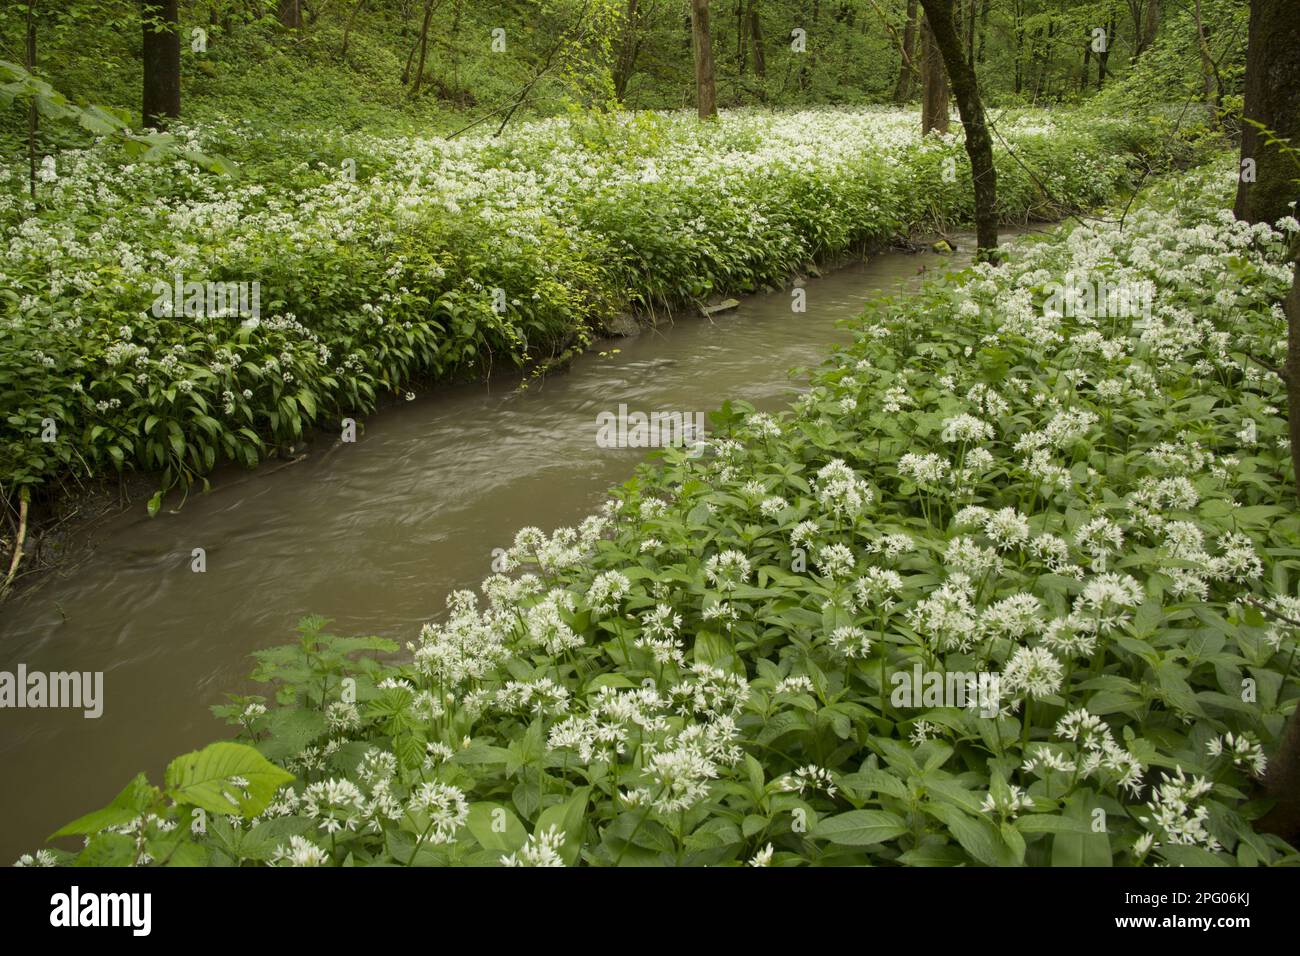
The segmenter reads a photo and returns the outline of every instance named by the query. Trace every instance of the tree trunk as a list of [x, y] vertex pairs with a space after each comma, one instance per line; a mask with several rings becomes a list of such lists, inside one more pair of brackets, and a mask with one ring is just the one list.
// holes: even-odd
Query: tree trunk
[[931, 25], [928, 5], [922, 0], [926, 13], [921, 22], [921, 39], [922, 109], [921, 122], [923, 136], [930, 132], [947, 133], [949, 126], [949, 95], [948, 80], [945, 69], [945, 58], [937, 46]]
[[967, 28], [967, 60], [973, 66], [976, 61], [976, 38], [977, 16], [978, 11], [977, 0], [966, 0], [968, 7], [967, 13], [968, 17]]
[[[1254, 176], [1240, 175], [1234, 210], [1237, 218], [1251, 223], [1272, 222], [1294, 213], [1291, 204], [1300, 198], [1300, 166], [1294, 156], [1267, 142], [1274, 137], [1289, 140], [1292, 149], [1300, 145], [1300, 17], [1296, 17], [1293, 0], [1251, 0], [1243, 108], [1242, 163], [1254, 161]], [[1293, 840], [1300, 831], [1300, 711], [1292, 714], [1284, 738], [1270, 760], [1265, 780], [1265, 791], [1278, 802], [1259, 823], [1258, 828]], [[1300, 244], [1292, 244], [1293, 282], [1282, 307], [1288, 323], [1288, 347], [1286, 364], [1287, 412], [1296, 495], [1300, 499]], [[1272, 137], [1264, 135], [1251, 121], [1271, 131]]]
[[691, 0], [691, 28], [694, 57], [698, 115], [702, 119], [711, 119], [717, 116], [714, 70], [709, 19], [708, 0]]
[[365, 4], [366, 0], [357, 0], [357, 1], [346, 23], [340, 51], [340, 58], [345, 57], [348, 49], [350, 34], [355, 21]]
[[752, 48], [755, 75], [760, 78], [764, 78], [766, 74], [765, 52], [763, 46], [763, 39], [759, 14], [757, 7], [757, 0], [749, 0], [749, 35]]
[[1146, 0], [1141, 23], [1137, 33], [1134, 60], [1152, 46], [1157, 35], [1161, 17], [1161, 0]]
[[426, 62], [428, 33], [435, 0], [426, 0], [426, 2], [421, 31], [418, 41], [419, 51], [418, 61], [412, 89], [412, 95], [418, 95], [421, 87], [424, 75]]
[[180, 39], [178, 17], [178, 0], [142, 0], [143, 46], [143, 86], [142, 115], [144, 127], [165, 128], [168, 119], [179, 119], [181, 98], [180, 79]]
[[451, 40], [451, 51], [453, 83], [457, 96], [464, 100], [472, 98], [465, 95], [468, 91], [461, 84], [461, 53], [458, 43], [462, 14], [463, 0], [455, 0], [453, 8], [453, 16], [450, 36]]
[[1039, 85], [1044, 99], [1050, 99], [1051, 89], [1051, 69], [1055, 45], [1054, 41], [1056, 25], [1049, 17], [1046, 30], [1046, 41], [1043, 62], [1041, 68], [1040, 81]]
[[[31, 199], [35, 201], [37, 193], [37, 135], [39, 124], [39, 112], [35, 98], [33, 97], [28, 110], [28, 136], [29, 190]], [[25, 65], [29, 74], [33, 73], [36, 64], [37, 50], [37, 35], [35, 19], [35, 0], [29, 0], [25, 16]]]
[[991, 0], [982, 0], [980, 14], [980, 20], [978, 40], [977, 64], [982, 64], [985, 59], [985, 52], [987, 28], [991, 5]]
[[1217, 70], [1209, 49], [1207, 34], [1202, 16], [1201, 0], [1196, 0], [1193, 9], [1201, 71], [1208, 125], [1212, 129], [1218, 129], [1219, 99], [1217, 93]]
[[1245, 82], [1244, 118], [1241, 159], [1254, 161], [1254, 183], [1240, 176], [1234, 211], [1237, 217], [1249, 222], [1273, 222], [1293, 212], [1289, 205], [1300, 196], [1300, 188], [1295, 181], [1300, 172], [1293, 153], [1290, 157], [1276, 146], [1271, 146], [1251, 121], [1261, 124], [1279, 138], [1290, 139], [1291, 149], [1300, 148], [1300, 17], [1295, 16], [1293, 0], [1252, 0], [1250, 16]]
[[1013, 91], [1017, 96], [1023, 92], [1023, 52], [1025, 32], [1021, 7], [1018, 2], [1013, 9], [1014, 66], [1014, 86]]
[[300, 0], [279, 0], [278, 11], [280, 23], [287, 28], [299, 30], [302, 26], [302, 13]]
[[1112, 16], [1108, 22], [1105, 37], [1105, 47], [1098, 54], [1098, 74], [1097, 89], [1101, 91], [1107, 75], [1108, 61], [1110, 54], [1110, 49], [1115, 33], [1115, 20]]
[[624, 30], [620, 47], [613, 71], [613, 85], [616, 98], [621, 102], [634, 71], [641, 44], [641, 32], [639, 0], [627, 0]]
[[1092, 48], [1092, 41], [1091, 30], [1087, 30], [1084, 45], [1083, 61], [1079, 83], [1079, 91], [1082, 95], [1086, 90], [1090, 76], [1090, 63]]
[[747, 11], [744, 0], [736, 0], [735, 5], [736, 31], [736, 52], [735, 56], [738, 76], [743, 76], [746, 72], [748, 63], [747, 22]]
[[996, 172], [993, 161], [992, 142], [986, 121], [975, 70], [962, 56], [962, 46], [953, 19], [953, 0], [920, 0], [936, 46], [942, 55], [965, 131], [965, 147], [971, 163], [974, 192], [978, 256], [983, 262], [991, 259], [998, 243], [998, 228], [996, 206]]
[[906, 21], [902, 38], [900, 70], [893, 96], [894, 102], [899, 104], [907, 102], [911, 97], [916, 68], [913, 59], [916, 43], [917, 21], [917, 0], [907, 0]]

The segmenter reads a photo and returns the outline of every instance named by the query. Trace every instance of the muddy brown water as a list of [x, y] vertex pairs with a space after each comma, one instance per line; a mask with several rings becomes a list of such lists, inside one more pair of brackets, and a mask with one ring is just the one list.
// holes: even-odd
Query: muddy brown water
[[[626, 404], [629, 410], [707, 412], [730, 396], [769, 410], [783, 407], [799, 384], [789, 370], [819, 365], [834, 344], [852, 340], [840, 321], [855, 317], [870, 296], [908, 291], [925, 276], [967, 265], [967, 240], [956, 256], [886, 252], [807, 283], [807, 312], [794, 313], [790, 291], [746, 297], [738, 309], [706, 320], [692, 317], [604, 345], [578, 358], [569, 371], [519, 392], [516, 380], [443, 389], [375, 414], [355, 441], [326, 454], [320, 448], [289, 468], [223, 476], [214, 493], [192, 496], [179, 512], [149, 519], [142, 504], [99, 527], [91, 557], [18, 596], [0, 611], [0, 670], [104, 672], [103, 715], [94, 720], [68, 709], [0, 709], [0, 866], [41, 845], [63, 823], [105, 804], [141, 769], [157, 783], [169, 759], [229, 734], [208, 710], [229, 692], [252, 692], [250, 652], [292, 640], [295, 622], [308, 613], [329, 617], [333, 634], [379, 634], [406, 641], [442, 612], [449, 590], [476, 587], [489, 572], [493, 548], [508, 546], [518, 527], [570, 525], [598, 508], [610, 487], [629, 478], [644, 451], [597, 447], [596, 414]], [[194, 548], [206, 551], [206, 572], [190, 570]]]

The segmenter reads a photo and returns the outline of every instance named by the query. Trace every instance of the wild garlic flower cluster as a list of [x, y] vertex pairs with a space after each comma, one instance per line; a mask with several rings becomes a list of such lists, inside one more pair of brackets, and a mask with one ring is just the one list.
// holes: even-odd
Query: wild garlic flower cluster
[[[307, 687], [314, 735], [284, 763], [304, 778], [275, 794], [252, 827], [294, 816], [305, 822], [294, 839], [279, 830], [263, 856], [280, 866], [392, 858], [534, 866], [575, 860], [752, 865], [825, 861], [905, 864], [913, 851], [992, 866], [1051, 860], [1054, 841], [1086, 831], [1119, 862], [1171, 864], [1294, 859], [1294, 850], [1259, 834], [1242, 854], [1229, 822], [1267, 764], [1297, 686], [1295, 662], [1300, 603], [1285, 559], [1300, 543], [1278, 499], [1293, 486], [1278, 379], [1248, 372], [1246, 353], [1277, 363], [1283, 323], [1271, 304], [1286, 285], [1286, 232], [1238, 224], [1215, 213], [1230, 178], [1195, 172], [1168, 201], [1134, 208], [1126, 225], [1092, 221], [1053, 241], [1016, 247], [1002, 266], [974, 265], [959, 284], [928, 285], [914, 300], [874, 304], [857, 339], [816, 375], [804, 399], [783, 415], [732, 407], [728, 437], [711, 439], [709, 455], [652, 462], [589, 521], [551, 533], [525, 527], [478, 594], [453, 592], [445, 619], [425, 627], [407, 660], [358, 665], [360, 699], [343, 707]], [[1129, 314], [1057, 308], [1047, 290], [1067, 277], [1148, 290], [1150, 308]], [[917, 674], [938, 676], [937, 697], [896, 702], [890, 690]], [[240, 700], [234, 718], [279, 746], [278, 723]], [[952, 693], [994, 679], [999, 703], [991, 713]], [[1093, 830], [1090, 813], [1105, 809], [1107, 829]], [[810, 832], [797, 821], [809, 807], [818, 815]], [[525, 194], [543, 181], [515, 172]]]

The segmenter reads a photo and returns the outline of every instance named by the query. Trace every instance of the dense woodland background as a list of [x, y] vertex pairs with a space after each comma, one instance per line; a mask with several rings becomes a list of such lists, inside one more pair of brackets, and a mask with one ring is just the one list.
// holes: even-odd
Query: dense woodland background
[[[456, 129], [467, 110], [471, 117], [521, 103], [516, 115], [582, 108], [678, 108], [695, 104], [690, 4], [682, 0], [314, 0], [139, 3], [132, 0], [77, 0], [66, 3], [10, 3], [0, 14], [0, 59], [28, 66], [77, 103], [110, 106], [129, 122], [141, 119], [147, 21], [174, 16], [180, 24], [180, 118], [198, 122], [219, 116], [285, 124], [327, 124], [344, 129]], [[1066, 104], [1093, 99], [1100, 110], [1119, 112], [1193, 100], [1230, 114], [1240, 106], [1248, 17], [1246, 0], [956, 0], [954, 13], [967, 56], [975, 63], [986, 102], [996, 106]], [[929, 50], [917, 0], [716, 0], [708, 5], [718, 105], [784, 107], [917, 101]], [[3, 132], [10, 143], [26, 134], [21, 112], [6, 111]], [[68, 130], [49, 129], [42, 136], [67, 136]]]

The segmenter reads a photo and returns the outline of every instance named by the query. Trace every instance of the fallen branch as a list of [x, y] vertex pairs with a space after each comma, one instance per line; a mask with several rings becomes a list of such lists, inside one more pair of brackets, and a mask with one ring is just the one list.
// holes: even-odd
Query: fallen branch
[[0, 601], [6, 596], [16, 574], [23, 555], [23, 546], [25, 542], [30, 495], [28, 488], [24, 487], [20, 493], [19, 524], [12, 557], [8, 572], [3, 582], [0, 586]]

